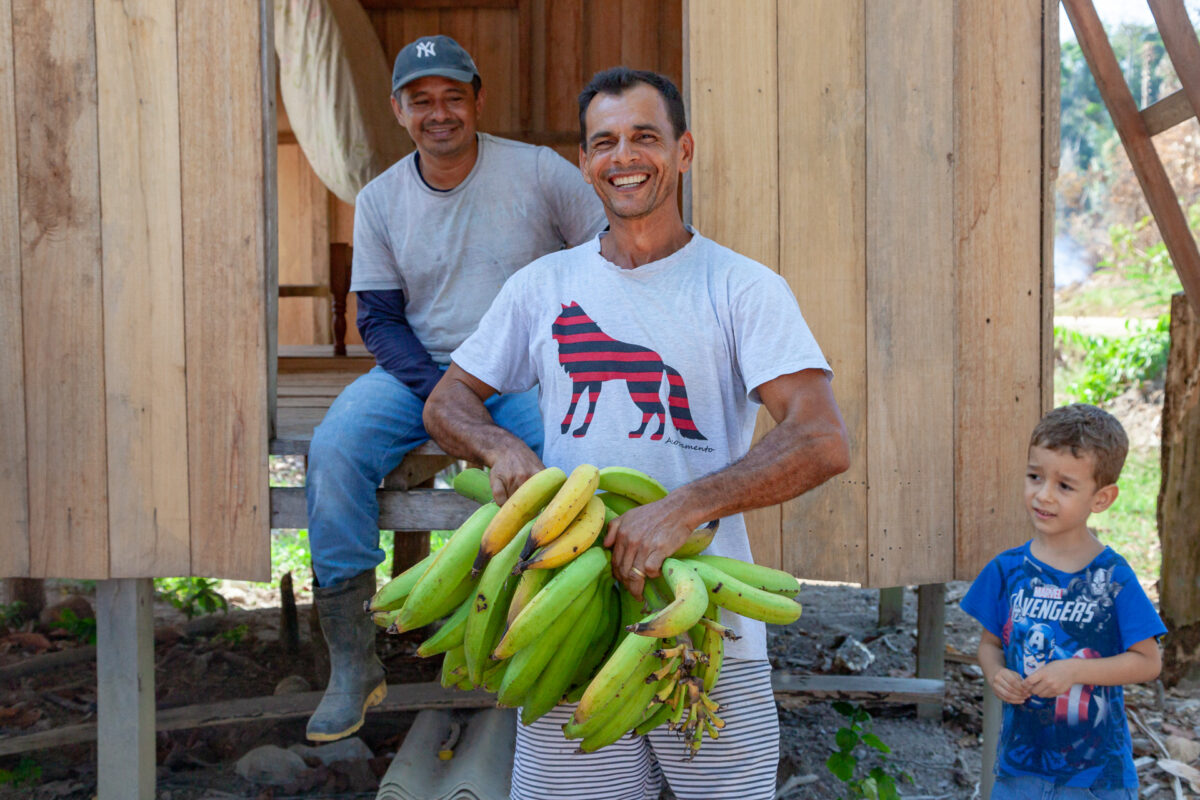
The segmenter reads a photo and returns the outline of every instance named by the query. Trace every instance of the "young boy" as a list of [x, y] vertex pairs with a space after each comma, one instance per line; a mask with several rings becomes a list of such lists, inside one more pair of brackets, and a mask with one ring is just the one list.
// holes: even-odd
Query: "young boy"
[[1127, 437], [1118, 420], [1095, 406], [1076, 404], [1052, 410], [1038, 424], [1031, 435], [1025, 481], [1024, 502], [1034, 529], [1031, 541], [998, 555], [983, 570], [962, 600], [962, 608], [984, 625], [977, 656], [986, 680], [1005, 705], [992, 800], [1070, 798], [1136, 798], [1137, 777], [1132, 761], [1130, 736], [1124, 713], [1122, 684], [1152, 681], [1161, 671], [1161, 658], [1156, 638], [1167, 631], [1125, 559], [1097, 540], [1087, 527], [1088, 515], [1106, 510], [1118, 496], [1116, 483], [1128, 449]]

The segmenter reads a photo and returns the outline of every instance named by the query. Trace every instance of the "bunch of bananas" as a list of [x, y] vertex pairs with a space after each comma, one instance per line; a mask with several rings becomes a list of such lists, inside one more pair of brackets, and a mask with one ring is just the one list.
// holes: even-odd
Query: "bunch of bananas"
[[585, 463], [568, 475], [553, 466], [532, 476], [500, 506], [493, 502], [487, 473], [467, 468], [454, 479], [454, 489], [482, 504], [442, 547], [383, 586], [366, 606], [376, 623], [397, 634], [442, 620], [439, 628], [416, 649], [422, 658], [442, 654], [442, 686], [491, 691], [501, 706], [519, 707], [526, 726], [563, 701], [578, 703], [563, 732], [568, 738], [580, 740], [580, 751], [592, 752], [629, 734], [643, 735], [663, 724], [680, 733], [694, 755], [707, 732], [714, 739], [725, 725], [710, 694], [720, 674], [725, 639], [737, 636], [718, 622], [720, 609], [776, 624], [787, 624], [800, 617], [799, 582], [787, 572], [703, 553], [716, 534], [717, 522], [699, 528], [662, 567], [662, 576], [646, 582], [641, 602], [611, 576], [611, 554], [600, 544], [607, 523], [631, 508], [666, 497], [667, 489], [645, 473], [626, 467], [597, 468]]

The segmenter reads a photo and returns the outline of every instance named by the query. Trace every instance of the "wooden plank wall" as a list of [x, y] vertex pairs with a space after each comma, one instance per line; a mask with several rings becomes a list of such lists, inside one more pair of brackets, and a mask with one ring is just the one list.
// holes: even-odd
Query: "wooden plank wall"
[[5, 348], [0, 357], [0, 424], [6, 457], [0, 471], [0, 498], [6, 531], [0, 550], [0, 577], [111, 578], [196, 574], [263, 579], [269, 575], [266, 467], [266, 295], [268, 250], [264, 121], [273, 123], [263, 90], [261, 3], [191, 0], [165, 4], [149, 0], [0, 0], [0, 322]]
[[[930, 0], [898, 7], [885, 0], [823, 0], [803, 5], [760, 0], [743, 4], [736, 20], [714, 0], [690, 0], [686, 22], [691, 123], [698, 142], [691, 201], [694, 220], [701, 231], [778, 269], [788, 279], [835, 372], [834, 389], [851, 437], [853, 464], [848, 472], [808, 496], [785, 504], [779, 525], [757, 514], [751, 520], [756, 558], [806, 577], [888, 586], [972, 578], [991, 555], [1026, 538], [1019, 491], [1027, 436], [1050, 395], [1049, 336], [1052, 206], [1046, 149], [1053, 136], [1042, 127], [1043, 112], [1056, 115], [1057, 45], [1056, 6], [1046, 0], [1027, 0], [997, 8]], [[758, 97], [761, 67], [748, 50], [773, 54], [777, 104]], [[778, 201], [764, 196], [759, 171], [777, 169]], [[721, 180], [729, 158], [737, 158], [738, 182]]]

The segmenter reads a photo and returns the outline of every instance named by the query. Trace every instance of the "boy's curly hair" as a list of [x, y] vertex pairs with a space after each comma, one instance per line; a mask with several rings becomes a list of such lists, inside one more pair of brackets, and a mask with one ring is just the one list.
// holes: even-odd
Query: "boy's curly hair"
[[1077, 403], [1057, 408], [1044, 415], [1033, 431], [1029, 445], [1057, 451], [1068, 450], [1077, 458], [1090, 452], [1095, 458], [1094, 478], [1098, 488], [1116, 483], [1128, 453], [1128, 437], [1121, 423], [1109, 413], [1093, 405]]

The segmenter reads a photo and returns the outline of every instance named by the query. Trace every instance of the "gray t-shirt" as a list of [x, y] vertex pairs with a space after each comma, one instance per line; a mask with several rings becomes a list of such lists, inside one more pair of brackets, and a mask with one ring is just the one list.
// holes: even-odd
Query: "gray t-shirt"
[[[777, 377], [811, 368], [829, 370], [785, 280], [764, 266], [696, 234], [687, 245], [664, 259], [627, 271], [601, 257], [598, 238], [573, 249], [546, 255], [510, 278], [474, 333], [451, 356], [456, 364], [500, 392], [517, 392], [540, 384], [540, 405], [545, 427], [544, 462], [570, 471], [580, 464], [629, 466], [645, 471], [672, 489], [730, 465], [750, 449], [759, 402], [755, 388]], [[723, 519], [709, 553], [751, 561], [752, 557], [742, 515]], [[728, 655], [742, 658], [766, 658], [764, 625], [725, 613], [743, 638], [727, 644]]]
[[404, 290], [408, 323], [435, 362], [446, 364], [452, 351], [473, 331], [506, 279], [519, 269], [542, 255], [588, 240], [606, 225], [600, 200], [575, 167], [551, 149], [479, 134], [479, 154], [473, 169], [461, 184], [445, 192], [432, 189], [419, 176], [413, 153], [399, 161], [365, 186], [356, 199], [351, 291]]

